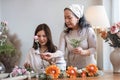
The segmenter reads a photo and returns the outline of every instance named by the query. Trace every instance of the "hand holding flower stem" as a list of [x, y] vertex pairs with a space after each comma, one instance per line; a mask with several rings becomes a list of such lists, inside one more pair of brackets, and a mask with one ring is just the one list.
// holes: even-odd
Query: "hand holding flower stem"
[[[38, 36], [34, 36], [34, 39], [37, 45], [39, 52], [40, 54], [39, 44]], [[40, 56], [42, 60], [43, 68], [45, 68], [44, 62], [43, 61], [43, 57], [42, 59], [41, 54]]]

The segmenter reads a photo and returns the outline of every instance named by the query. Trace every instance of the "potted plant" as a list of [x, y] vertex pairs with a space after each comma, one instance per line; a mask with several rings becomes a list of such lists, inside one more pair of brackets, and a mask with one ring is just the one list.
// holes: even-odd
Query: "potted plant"
[[18, 39], [16, 34], [12, 35], [10, 35], [8, 28], [8, 23], [6, 21], [2, 21], [1, 23], [0, 30], [0, 63], [1, 61], [4, 65], [6, 69], [6, 72], [11, 72], [13, 67], [18, 64], [21, 52], [20, 49], [21, 43], [20, 45], [20, 40]]

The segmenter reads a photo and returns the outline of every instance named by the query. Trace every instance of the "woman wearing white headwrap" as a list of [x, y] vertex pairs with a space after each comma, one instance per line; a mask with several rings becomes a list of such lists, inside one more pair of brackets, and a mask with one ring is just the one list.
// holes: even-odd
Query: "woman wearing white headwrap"
[[73, 4], [69, 6], [64, 9], [64, 13], [65, 25], [66, 29], [61, 33], [59, 47], [60, 50], [64, 51], [66, 57], [67, 65], [68, 66], [73, 66], [78, 68], [78, 69], [86, 67], [89, 64], [96, 64], [95, 56], [94, 56], [96, 52], [96, 36], [94, 31], [91, 26], [86, 20], [84, 16], [84, 7], [83, 5]]

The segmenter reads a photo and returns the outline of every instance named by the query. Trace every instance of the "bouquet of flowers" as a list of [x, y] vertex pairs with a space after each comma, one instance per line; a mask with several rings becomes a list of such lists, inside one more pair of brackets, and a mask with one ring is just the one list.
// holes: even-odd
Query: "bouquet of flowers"
[[100, 30], [100, 34], [103, 39], [107, 42], [108, 42], [111, 47], [120, 47], [120, 22], [116, 23], [115, 25], [111, 26], [110, 30], [107, 31], [106, 29], [102, 30]]
[[70, 43], [73, 47], [74, 48], [78, 47], [81, 41], [82, 40], [73, 39], [69, 40], [72, 41]]
[[60, 78], [72, 78], [87, 77], [94, 77], [99, 75], [98, 67], [97, 66], [93, 64], [89, 64], [89, 65], [82, 69], [77, 69], [77, 68], [72, 66], [68, 66], [67, 70], [66, 71], [62, 71], [59, 69], [60, 68], [55, 65], [51, 65], [47, 67], [45, 73], [41, 73], [39, 76], [39, 79], [42, 80], [50, 80]]
[[93, 77], [98, 76], [98, 70], [97, 66], [93, 64], [89, 64], [89, 65], [82, 69], [78, 69], [75, 67], [71, 67], [73, 66], [68, 67], [66, 72], [68, 77], [72, 78], [81, 77], [87, 76], [88, 77]]
[[27, 74], [27, 70], [24, 68], [20, 68], [22, 67], [15, 66], [12, 72], [11, 73], [12, 78], [13, 77], [22, 75]]

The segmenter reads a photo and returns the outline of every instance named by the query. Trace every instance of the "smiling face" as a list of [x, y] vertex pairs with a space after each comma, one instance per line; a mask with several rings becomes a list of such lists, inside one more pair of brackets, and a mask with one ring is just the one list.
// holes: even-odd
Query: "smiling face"
[[[34, 39], [33, 46], [34, 49], [38, 49], [38, 47], [43, 48], [47, 47], [49, 49], [47, 50], [51, 52], [52, 50], [51, 51], [52, 47], [54, 47], [52, 40], [52, 37], [50, 29], [48, 25], [44, 23], [39, 25], [38, 25], [36, 29], [35, 30], [34, 36], [38, 36], [39, 47], [36, 43], [35, 41], [35, 37]], [[53, 51], [55, 51], [54, 49]]]
[[44, 30], [42, 30], [37, 33], [39, 44], [42, 46], [46, 46], [47, 40], [48, 42], [47, 37]]
[[78, 25], [79, 18], [76, 17], [69, 9], [65, 9], [64, 12], [64, 16], [65, 22], [68, 28], [72, 28], [73, 29], [77, 28], [77, 23]]

